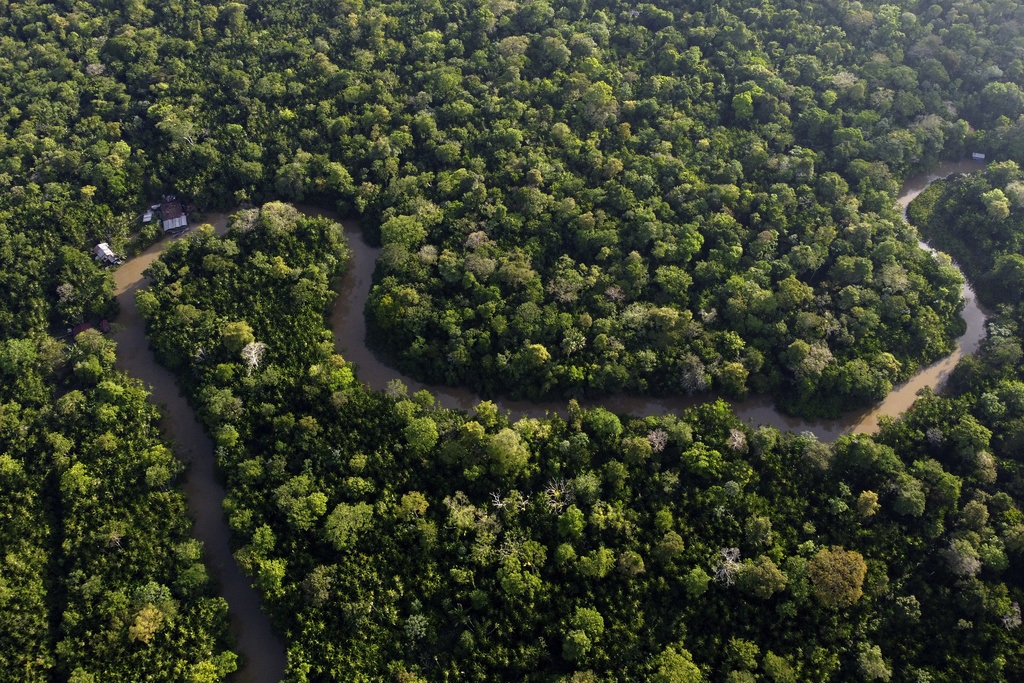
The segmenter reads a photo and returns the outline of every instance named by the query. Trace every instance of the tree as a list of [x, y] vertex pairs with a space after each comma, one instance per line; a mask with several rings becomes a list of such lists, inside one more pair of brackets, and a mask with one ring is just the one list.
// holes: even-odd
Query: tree
[[366, 503], [349, 504], [343, 503], [338, 504], [328, 517], [324, 527], [326, 537], [335, 549], [342, 551], [348, 549], [357, 539], [361, 533], [370, 525], [373, 514], [373, 507]]
[[606, 126], [609, 122], [618, 112], [618, 104], [611, 86], [600, 80], [588, 87], [581, 99], [581, 113], [585, 121], [595, 127], [600, 128]]
[[585, 517], [581, 510], [575, 505], [570, 505], [559, 515], [558, 524], [558, 532], [560, 537], [572, 541], [579, 541], [582, 537], [585, 524]]
[[422, 517], [430, 505], [424, 494], [418, 491], [412, 491], [402, 496], [397, 513], [398, 518], [405, 521], [410, 521]]
[[579, 661], [588, 653], [595, 641], [599, 639], [604, 632], [605, 626], [603, 617], [596, 609], [578, 607], [569, 621], [569, 627], [563, 638], [563, 657], [569, 661]]
[[583, 575], [590, 578], [599, 579], [606, 577], [610, 572], [614, 565], [615, 559], [615, 555], [613, 551], [607, 548], [602, 547], [589, 553], [585, 556], [581, 557], [578, 562], [580, 571]]
[[[682, 556], [685, 549], [685, 544], [682, 537], [675, 531], [669, 530], [664, 535], [655, 548], [655, 556], [658, 561], [664, 565], [669, 565], [675, 560]], [[696, 571], [703, 571], [698, 568]]]
[[863, 643], [859, 646], [858, 663], [865, 680], [871, 681], [874, 680], [889, 681], [892, 675], [892, 671], [886, 664], [883, 658], [881, 650], [878, 645], [870, 645]]
[[683, 580], [684, 586], [688, 595], [692, 598], [698, 598], [706, 592], [711, 580], [711, 576], [706, 573], [703, 569], [696, 567], [686, 574]]
[[738, 569], [736, 579], [736, 584], [742, 591], [759, 599], [767, 599], [776, 593], [784, 590], [787, 584], [787, 577], [770, 558], [763, 554], [752, 560], [745, 560]]
[[290, 524], [300, 531], [310, 530], [327, 510], [327, 496], [321, 492], [314, 490], [314, 483], [308, 475], [303, 474], [295, 477], [276, 489], [275, 498], [278, 505], [285, 514]]
[[411, 419], [404, 429], [403, 433], [407, 441], [414, 452], [422, 454], [429, 452], [435, 445], [439, 439], [439, 435], [436, 423], [429, 417], [420, 417]]
[[159, 608], [152, 604], [146, 604], [138, 613], [132, 626], [129, 627], [129, 634], [131, 639], [140, 641], [148, 645], [157, 632], [162, 628], [164, 620], [164, 615]]
[[253, 341], [247, 343], [242, 347], [241, 356], [246, 366], [249, 375], [258, 368], [268, 347], [265, 343]]
[[427, 236], [426, 228], [418, 217], [410, 215], [402, 215], [389, 219], [380, 226], [381, 240], [384, 245], [393, 244], [400, 245], [411, 251], [417, 248], [423, 243]]
[[861, 517], [866, 519], [876, 514], [880, 507], [878, 500], [878, 496], [874, 491], [866, 490], [859, 494], [856, 504], [856, 509]]
[[521, 472], [528, 463], [530, 456], [529, 450], [515, 431], [509, 428], [504, 428], [488, 439], [487, 444], [488, 460], [491, 472], [499, 478], [512, 478]]
[[226, 348], [232, 353], [240, 353], [246, 345], [254, 343], [255, 339], [252, 329], [246, 321], [235, 321], [226, 323], [222, 329], [222, 337]]
[[686, 649], [670, 646], [654, 659], [653, 665], [654, 671], [652, 678], [653, 683], [701, 683], [704, 679], [699, 669], [693, 661], [692, 656]]
[[815, 595], [820, 602], [827, 607], [842, 608], [851, 606], [859, 600], [863, 593], [863, 585], [867, 570], [867, 566], [862, 555], [858, 552], [847, 550], [837, 546], [821, 548], [808, 563], [808, 571]]
[[1009, 217], [1010, 213], [1010, 202], [1001, 189], [994, 189], [982, 194], [981, 198], [984, 203], [989, 216], [998, 221], [1002, 221]]
[[769, 679], [774, 683], [795, 683], [799, 680], [797, 674], [788, 658], [777, 655], [769, 650], [765, 654], [762, 663], [762, 667]]

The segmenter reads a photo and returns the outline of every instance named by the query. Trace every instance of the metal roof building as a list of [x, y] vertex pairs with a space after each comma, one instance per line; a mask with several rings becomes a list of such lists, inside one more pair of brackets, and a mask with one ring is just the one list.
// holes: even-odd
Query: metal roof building
[[179, 201], [171, 201], [163, 204], [161, 208], [162, 231], [167, 232], [187, 226], [187, 218]]
[[107, 242], [101, 242], [94, 249], [94, 254], [97, 259], [106, 263], [115, 264], [120, 263], [120, 260], [112, 250]]

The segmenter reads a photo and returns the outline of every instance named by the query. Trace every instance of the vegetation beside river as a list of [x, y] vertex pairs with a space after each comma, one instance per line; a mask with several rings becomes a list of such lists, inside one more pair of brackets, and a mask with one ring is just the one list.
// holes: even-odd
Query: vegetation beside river
[[[891, 203], [906, 175], [975, 152], [1024, 162], [1024, 5], [990, 0], [634, 3], [616, 0], [284, 0], [271, 1], [0, 0], [0, 478], [8, 495], [0, 503], [0, 678], [15, 680], [221, 680], [237, 664], [226, 646], [224, 603], [207, 578], [180, 493], [181, 467], [162, 442], [144, 387], [112, 370], [114, 349], [94, 332], [68, 332], [116, 316], [111, 278], [88, 254], [101, 240], [123, 250], [143, 208], [168, 192], [208, 209], [279, 199], [316, 202], [360, 220], [383, 247], [368, 317], [377, 347], [417, 376], [526, 396], [768, 391], [790, 412], [818, 416], [876, 400], [920, 364], [948, 351], [958, 330], [959, 277], [919, 248]], [[240, 564], [254, 576], [291, 651], [289, 678], [528, 679], [1022, 681], [1020, 626], [1024, 418], [1018, 169], [1001, 164], [982, 178], [934, 189], [912, 216], [954, 254], [996, 309], [989, 340], [954, 372], [947, 397], [928, 395], [876, 437], [846, 437], [831, 447], [806, 436], [744, 426], [719, 402], [667, 417], [621, 417], [575, 406], [562, 418], [511, 423], [486, 402], [470, 414], [434, 409], [430, 395], [367, 392], [333, 348], [321, 314], [346, 255], [338, 229], [278, 205], [249, 214], [226, 241], [200, 230], [152, 270], [158, 289], [138, 299], [162, 359], [177, 371], [218, 445]], [[135, 245], [160, 235], [154, 223]]]
[[[1014, 680], [1024, 674], [1019, 618], [1024, 518], [1017, 504], [1018, 464], [1000, 446], [996, 423], [966, 400], [925, 396], [905, 419], [886, 424], [878, 436], [847, 436], [832, 445], [801, 435], [742, 425], [723, 403], [706, 404], [675, 417], [623, 417], [570, 405], [565, 418], [507, 420], [493, 404], [483, 402], [470, 414], [435, 408], [429, 393], [407, 395], [399, 383], [386, 393], [367, 391], [329, 344], [322, 315], [332, 295], [322, 286], [343, 263], [339, 226], [278, 204], [241, 215], [222, 241], [206, 230], [173, 246], [152, 270], [155, 285], [138, 297], [156, 348], [180, 372], [195, 407], [217, 439], [219, 460], [227, 479], [229, 520], [241, 543], [237, 557], [263, 591], [276, 626], [289, 635], [289, 680], [336, 678], [587, 680], [630, 678], [657, 680], [846, 680], [929, 677], [933, 681]], [[1020, 381], [997, 389], [1004, 416], [1024, 417]]]
[[113, 369], [115, 345], [91, 329], [67, 344], [41, 334], [0, 342], [0, 479], [5, 493], [0, 502], [0, 548], [5, 549], [0, 571], [0, 679], [13, 681], [70, 680], [77, 683], [135, 679], [141, 670], [159, 680], [217, 681], [236, 669], [236, 656], [227, 648], [227, 602], [216, 596], [202, 559], [202, 546], [190, 536], [190, 520], [178, 484], [183, 468], [159, 433], [157, 411], [138, 382]]

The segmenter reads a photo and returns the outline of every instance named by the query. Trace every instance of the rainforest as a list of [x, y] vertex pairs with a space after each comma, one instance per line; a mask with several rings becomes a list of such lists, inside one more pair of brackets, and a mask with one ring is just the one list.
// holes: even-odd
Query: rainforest
[[[0, 679], [15, 681], [871, 681], [1012, 681], [1024, 679], [1024, 481], [1024, 171], [1024, 6], [1011, 0], [916, 2], [505, 0], [58, 1], [0, 2], [0, 476], [8, 493], [0, 503]], [[752, 396], [772, 402], [775, 412], [815, 423], [869, 410], [923, 368], [950, 355], [964, 331], [965, 291], [985, 314], [980, 344], [900, 415], [827, 439], [739, 417], [732, 404]], [[358, 259], [376, 255], [363, 309], [327, 320]], [[931, 183], [903, 214], [896, 202], [906, 179], [963, 160], [955, 174]], [[395, 377], [382, 388], [368, 384], [343, 326]], [[653, 414], [610, 410], [619, 396], [654, 401], [687, 396], [686, 406]], [[190, 226], [170, 233], [141, 217], [157, 205], [185, 207]], [[445, 387], [480, 397], [469, 409], [447, 407]], [[510, 401], [558, 406], [526, 416], [512, 412]], [[121, 264], [93, 258], [105, 242]]]

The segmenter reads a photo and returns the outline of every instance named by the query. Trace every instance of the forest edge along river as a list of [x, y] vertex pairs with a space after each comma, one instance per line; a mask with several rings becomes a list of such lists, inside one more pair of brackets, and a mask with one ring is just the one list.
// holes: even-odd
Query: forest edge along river
[[[275, 682], [283, 679], [286, 663], [285, 647], [260, 607], [260, 596], [238, 567], [230, 550], [230, 531], [222, 509], [225, 492], [216, 475], [213, 443], [178, 388], [174, 375], [156, 362], [145, 335], [145, 325], [136, 308], [135, 293], [149, 283], [142, 274], [172, 240], [166, 237], [120, 267], [114, 274], [116, 294], [121, 310], [112, 339], [117, 342], [117, 366], [150, 387], [151, 400], [163, 407], [162, 425], [178, 456], [189, 465], [184, 490], [194, 522], [194, 536], [204, 544], [204, 558], [229, 606], [232, 633], [244, 661], [234, 680], [250, 683]], [[385, 389], [391, 380], [400, 380], [413, 391], [427, 389], [443, 407], [470, 410], [483, 399], [467, 389], [423, 384], [401, 374], [378, 358], [367, 345], [363, 313], [372, 284], [372, 276], [380, 249], [369, 246], [362, 238], [354, 221], [343, 221], [353, 255], [329, 319], [338, 352], [355, 365], [360, 380], [375, 389]], [[966, 283], [962, 291], [966, 302], [962, 315], [968, 327], [952, 354], [923, 369], [870, 410], [848, 414], [837, 420], [807, 421], [782, 414], [767, 396], [756, 397], [731, 404], [740, 418], [754, 425], [771, 425], [784, 430], [813, 433], [823, 440], [833, 440], [844, 432], [875, 432], [879, 416], [901, 414], [912, 404], [920, 388], [940, 386], [962, 356], [974, 352], [984, 337], [986, 316], [977, 303], [973, 290]], [[688, 397], [654, 398], [620, 395], [580, 402], [585, 406], [602, 406], [618, 414], [646, 415], [676, 413], [715, 397], [707, 395]], [[982, 170], [974, 161], [943, 163], [932, 171], [909, 178], [898, 199], [903, 209], [933, 181], [950, 175]], [[566, 401], [529, 402], [497, 397], [490, 399], [514, 418], [558, 413], [566, 409]], [[220, 235], [227, 230], [227, 214], [210, 214], [209, 221]], [[300, 207], [305, 213], [332, 217], [332, 213], [311, 207]]]
[[[367, 345], [363, 313], [370, 291], [377, 256], [381, 249], [370, 246], [362, 239], [354, 222], [343, 222], [353, 254], [331, 317], [336, 349], [347, 360], [356, 365], [358, 379], [375, 389], [386, 389], [389, 381], [399, 379], [412, 391], [424, 389], [434, 395], [438, 403], [447, 408], [470, 410], [484, 399], [467, 388], [423, 384], [400, 373], [377, 356]], [[978, 306], [973, 290], [966, 282], [962, 290], [966, 304], [962, 313], [968, 329], [957, 341], [957, 347], [952, 354], [922, 369], [871, 409], [850, 412], [836, 420], [805, 420], [787, 415], [778, 410], [769, 396], [756, 396], [731, 404], [738, 417], [754, 425], [771, 425], [783, 430], [814, 433], [819, 439], [830, 441], [847, 432], [870, 433], [877, 431], [877, 417], [899, 415], [911, 406], [920, 388], [940, 386], [963, 355], [975, 352], [985, 333], [985, 314]], [[676, 414], [685, 409], [717, 398], [712, 394], [699, 394], [694, 396], [652, 397], [618, 395], [579, 401], [583, 407], [601, 406], [617, 414], [642, 415]], [[906, 218], [906, 206], [935, 180], [955, 174], [979, 171], [984, 167], [972, 161], [942, 163], [931, 171], [908, 178], [898, 199]], [[514, 418], [523, 416], [536, 417], [565, 412], [567, 400], [536, 402], [498, 397], [489, 397], [495, 404]], [[299, 207], [308, 212], [316, 211], [307, 207]]]
[[[284, 644], [271, 629], [270, 621], [261, 610], [261, 597], [240, 570], [231, 552], [229, 528], [221, 507], [226, 493], [215, 472], [214, 444], [199, 423], [193, 411], [179, 390], [174, 375], [156, 361], [145, 335], [145, 323], [136, 309], [135, 293], [149, 282], [142, 274], [172, 240], [165, 238], [120, 267], [114, 274], [116, 296], [121, 310], [112, 336], [117, 345], [117, 366], [148, 386], [153, 402], [162, 406], [162, 428], [171, 441], [178, 457], [188, 464], [184, 490], [190, 512], [194, 521], [193, 534], [203, 543], [205, 563], [219, 585], [219, 593], [229, 604], [231, 633], [236, 640], [235, 648], [242, 656], [241, 668], [232, 680], [248, 683], [276, 683], [284, 677], [286, 661]], [[221, 213], [208, 216], [220, 235], [226, 231], [227, 217]]]

